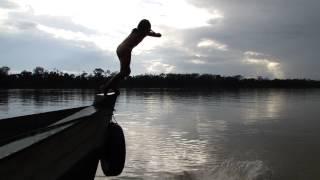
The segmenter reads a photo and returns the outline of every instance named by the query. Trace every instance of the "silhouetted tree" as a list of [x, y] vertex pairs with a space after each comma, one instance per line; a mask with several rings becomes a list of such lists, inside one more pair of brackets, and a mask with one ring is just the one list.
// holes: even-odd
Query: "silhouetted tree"
[[245, 78], [241, 75], [237, 75], [233, 76], [234, 79], [241, 80]]
[[[163, 73], [158, 75], [149, 74], [132, 76], [121, 82], [120, 87], [133, 88], [234, 88], [310, 88], [315, 87], [320, 89], [320, 81], [317, 81], [305, 79], [278, 79], [270, 80], [259, 76], [256, 78], [251, 78], [247, 79], [240, 75], [230, 76], [225, 76], [209, 74], [200, 74], [196, 73], [188, 74], [172, 74], [174, 73], [166, 74]], [[10, 68], [6, 66], [0, 67], [0, 88], [97, 88], [104, 82], [105, 82], [118, 72], [111, 72], [108, 70], [105, 71], [100, 68], [95, 68], [92, 74], [84, 71], [79, 75], [64, 73], [56, 69], [52, 71], [48, 71], [41, 67], [36, 67], [32, 72], [24, 70], [19, 74], [9, 74]]]
[[2, 66], [0, 69], [0, 76], [8, 76], [9, 74], [10, 68], [6, 66]]
[[81, 78], [82, 79], [86, 79], [88, 75], [88, 73], [87, 72], [83, 71], [80, 76]]
[[43, 75], [45, 71], [43, 67], [36, 67], [33, 71], [36, 76], [42, 76]]
[[100, 68], [95, 68], [97, 69], [94, 69], [93, 73], [95, 77], [99, 78], [103, 76], [104, 72], [104, 70]]
[[107, 77], [111, 75], [111, 71], [110, 70], [106, 70], [105, 72], [104, 70], [104, 76]]
[[21, 72], [20, 75], [22, 78], [28, 78], [32, 77], [32, 72], [24, 70], [24, 71]]

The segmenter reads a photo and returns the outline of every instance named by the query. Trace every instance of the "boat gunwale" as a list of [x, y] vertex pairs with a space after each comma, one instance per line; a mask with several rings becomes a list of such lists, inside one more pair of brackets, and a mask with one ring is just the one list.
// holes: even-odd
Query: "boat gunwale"
[[[20, 133], [16, 135], [0, 139], [0, 148], [5, 145], [13, 141], [14, 141], [32, 136], [40, 133], [45, 131], [45, 129], [48, 129], [48, 131], [52, 129], [60, 127], [59, 126], [59, 124], [52, 126], [50, 125], [53, 124], [59, 121], [59, 120], [56, 121], [51, 123], [44, 127], [42, 127], [28, 131]], [[33, 114], [22, 116], [14, 117], [5, 119], [1, 119], [0, 121], [5, 120], [5, 121], [13, 119], [22, 118], [30, 118], [33, 116], [38, 116], [47, 114], [51, 113], [55, 113], [65, 111], [75, 110], [79, 109], [78, 111], [74, 112], [71, 114], [66, 115], [66, 117], [73, 115], [73, 114], [86, 108], [90, 106], [84, 106], [82, 107], [72, 108], [68, 109], [64, 109], [55, 111], [51, 111], [37, 114]], [[61, 127], [63, 124], [64, 123], [61, 123]], [[74, 122], [76, 120], [75, 118]]]
[[[53, 125], [48, 125], [47, 127], [36, 129], [30, 132], [30, 131], [21, 134], [22, 137], [20, 138], [13, 139], [13, 140], [7, 143], [0, 146], [0, 148], [9, 144], [12, 142], [19, 141], [23, 141], [23, 139], [26, 139], [30, 137], [35, 136], [42, 133], [48, 132], [55, 129], [72, 124], [72, 125], [68, 127], [50, 135], [45, 138], [33, 143], [32, 143], [28, 146], [18, 151], [13, 152], [0, 159], [0, 164], [2, 160], [5, 161], [6, 159], [12, 157], [13, 159], [16, 153], [20, 153], [29, 148], [32, 148], [32, 146], [36, 145], [43, 142], [44, 141], [48, 140], [50, 138], [54, 138], [54, 136], [64, 131], [66, 131], [74, 126], [87, 120], [89, 120], [89, 118], [97, 113], [97, 111], [92, 114], [78, 118], [64, 122]], [[106, 114], [107, 115], [113, 116], [113, 109], [110, 109], [110, 113]], [[90, 107], [92, 106], [88, 106], [84, 108], [80, 110], [80, 111]], [[73, 115], [73, 114], [70, 115], [66, 117], [66, 118]], [[77, 113], [76, 111], [74, 114]]]

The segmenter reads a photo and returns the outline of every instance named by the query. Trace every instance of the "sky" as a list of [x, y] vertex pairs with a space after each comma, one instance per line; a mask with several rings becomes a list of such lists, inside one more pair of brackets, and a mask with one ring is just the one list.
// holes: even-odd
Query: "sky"
[[153, 30], [162, 34], [162, 38], [147, 37], [133, 50], [131, 63], [132, 75], [141, 74], [178, 73], [202, 73], [219, 74], [227, 76], [240, 75], [247, 77], [254, 77], [261, 76], [271, 78], [303, 78], [320, 80], [320, 56], [319, 52], [320, 12], [320, 1], [315, 0], [182, 0], [53, 0], [0, 0], [0, 66], [9, 66], [12, 73], [27, 70], [32, 71], [37, 65], [49, 70], [58, 69], [62, 71], [78, 74], [84, 71], [92, 72], [94, 68], [100, 68], [114, 72], [119, 70], [119, 63], [115, 51], [118, 45], [126, 38], [142, 18], [150, 20]]

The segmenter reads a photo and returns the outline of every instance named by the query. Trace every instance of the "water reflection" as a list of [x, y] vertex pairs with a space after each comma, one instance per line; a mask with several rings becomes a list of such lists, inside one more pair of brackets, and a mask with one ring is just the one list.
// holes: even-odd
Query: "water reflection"
[[12, 89], [8, 90], [0, 90], [0, 102], [4, 102], [0, 104], [1, 111], [0, 118], [5, 118], [24, 115], [43, 112], [76, 107], [88, 105], [92, 104], [94, 94], [92, 90], [80, 90], [58, 89], [45, 89], [41, 90], [29, 89]]
[[[220, 164], [225, 162], [223, 144], [226, 140], [229, 122], [234, 121], [233, 117], [239, 117], [238, 110], [234, 111], [235, 107], [229, 105], [239, 101], [241, 93], [237, 92], [185, 92], [177, 90], [165, 91], [158, 91], [151, 92], [138, 91], [132, 92], [126, 92], [126, 96], [122, 96], [117, 105], [117, 109], [120, 113], [116, 116], [118, 120], [125, 129], [127, 140], [128, 155], [127, 156], [127, 163], [125, 171], [119, 179], [129, 177], [137, 177], [149, 179], [152, 177], [161, 179], [164, 175], [173, 174], [181, 174], [181, 172], [205, 172], [204, 169], [210, 167], [210, 172], [217, 168], [221, 168]], [[102, 175], [100, 169], [97, 175]]]
[[7, 90], [3, 90], [1, 91], [0, 89], [0, 112], [7, 112], [9, 109], [9, 102], [8, 104], [9, 100], [9, 94]]
[[285, 92], [280, 90], [256, 90], [251, 94], [250, 101], [246, 100], [240, 104], [244, 104], [247, 106], [243, 109], [244, 115], [244, 123], [255, 123], [258, 121], [264, 120], [277, 119], [281, 115], [279, 114], [282, 110], [283, 105], [284, 107], [285, 97]]
[[[126, 128], [128, 154], [126, 167], [124, 173], [119, 177], [111, 179], [123, 179], [136, 177], [146, 179], [214, 179], [218, 180], [227, 179], [277, 179], [277, 177], [291, 177], [285, 169], [296, 168], [293, 164], [279, 163], [285, 161], [287, 150], [278, 149], [283, 143], [294, 147], [296, 143], [290, 138], [285, 138], [279, 142], [279, 132], [289, 137], [297, 133], [292, 126], [285, 130], [283, 124], [290, 122], [299, 114], [304, 114], [295, 106], [303, 107], [308, 106], [308, 113], [317, 114], [313, 110], [320, 100], [319, 91], [310, 96], [304, 92], [294, 91], [293, 95], [287, 90], [252, 90], [230, 91], [212, 91], [190, 92], [178, 90], [161, 91], [157, 90], [148, 92], [142, 91], [126, 92], [126, 96], [122, 96], [117, 107], [119, 113], [116, 117], [122, 126]], [[317, 99], [313, 96], [318, 96], [318, 102], [309, 106], [306, 99]], [[308, 146], [312, 149], [317, 149], [317, 146]], [[97, 175], [102, 175], [100, 170]], [[309, 122], [314, 118], [308, 118]], [[101, 176], [96, 179], [103, 179]], [[292, 109], [296, 110], [293, 114]]]
[[[320, 90], [248, 90], [226, 91], [191, 91], [179, 89], [170, 90], [162, 89], [145, 89], [143, 90], [122, 90], [116, 105], [115, 118], [124, 129], [127, 145], [127, 156], [126, 165], [123, 173], [120, 177], [108, 178], [102, 176], [102, 171], [98, 169], [96, 179], [205, 179], [226, 180], [237, 179], [241, 180], [292, 179], [299, 177], [303, 179], [320, 179], [320, 173], [317, 165], [320, 160], [317, 155], [320, 150], [320, 144], [318, 140], [320, 138], [319, 125]], [[94, 91], [86, 90], [1, 90], [0, 95], [0, 116], [5, 117], [87, 105], [92, 103]]]

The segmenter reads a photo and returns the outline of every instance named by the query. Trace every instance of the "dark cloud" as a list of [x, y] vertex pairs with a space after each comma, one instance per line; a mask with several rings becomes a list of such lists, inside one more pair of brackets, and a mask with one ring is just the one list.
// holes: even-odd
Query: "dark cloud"
[[83, 42], [75, 42], [52, 38], [51, 36], [40, 31], [29, 33], [21, 33], [17, 34], [13, 33], [5, 33], [0, 34], [0, 44], [1, 64], [11, 67], [12, 70], [21, 71], [25, 69], [30, 70], [37, 66], [41, 66], [47, 69], [51, 69], [56, 68], [61, 70], [77, 72], [86, 71], [90, 71], [97, 67], [108, 69], [113, 71], [118, 70], [118, 65], [112, 52], [102, 51], [92, 46], [88, 48], [81, 47], [78, 45], [91, 46]]
[[314, 0], [300, 1], [302, 0], [270, 0], [266, 1], [254, 0], [244, 0], [240, 1], [236, 0], [227, 1], [223, 0], [212, 1], [208, 0], [190, 0], [188, 1], [199, 7], [205, 8], [210, 11], [217, 9], [223, 12], [225, 18], [220, 27], [206, 27], [193, 30], [189, 37], [191, 42], [202, 36], [207, 37], [215, 38], [225, 43], [233, 50], [263, 52], [261, 53], [269, 54], [277, 58], [283, 67], [284, 74], [288, 77], [304, 77], [320, 79], [320, 74], [316, 71], [320, 67], [319, 54], [319, 46], [317, 45], [320, 40], [319, 31], [320, 33], [320, 15], [318, 8], [320, 5], [320, 1]]
[[[133, 62], [136, 63], [135, 68], [139, 68], [139, 72], [145, 71], [144, 67], [139, 66], [137, 62], [150, 63], [154, 60], [156, 60], [162, 63], [174, 66], [173, 72], [178, 73], [208, 73], [224, 75], [243, 75], [249, 77], [255, 77], [259, 74], [254, 70], [251, 70], [256, 68], [252, 65], [244, 63], [242, 59], [243, 54], [238, 52], [220, 51], [213, 50], [209, 54], [203, 53], [208, 56], [197, 56], [194, 54], [201, 54], [201, 50], [196, 51], [196, 45], [191, 46], [187, 49], [174, 45], [167, 44], [167, 45], [159, 47], [153, 50], [149, 53], [145, 53], [141, 55], [133, 56]], [[259, 70], [261, 75], [265, 76], [274, 77], [274, 74], [268, 72], [265, 68], [261, 67]], [[183, 47], [188, 47], [187, 45]]]

